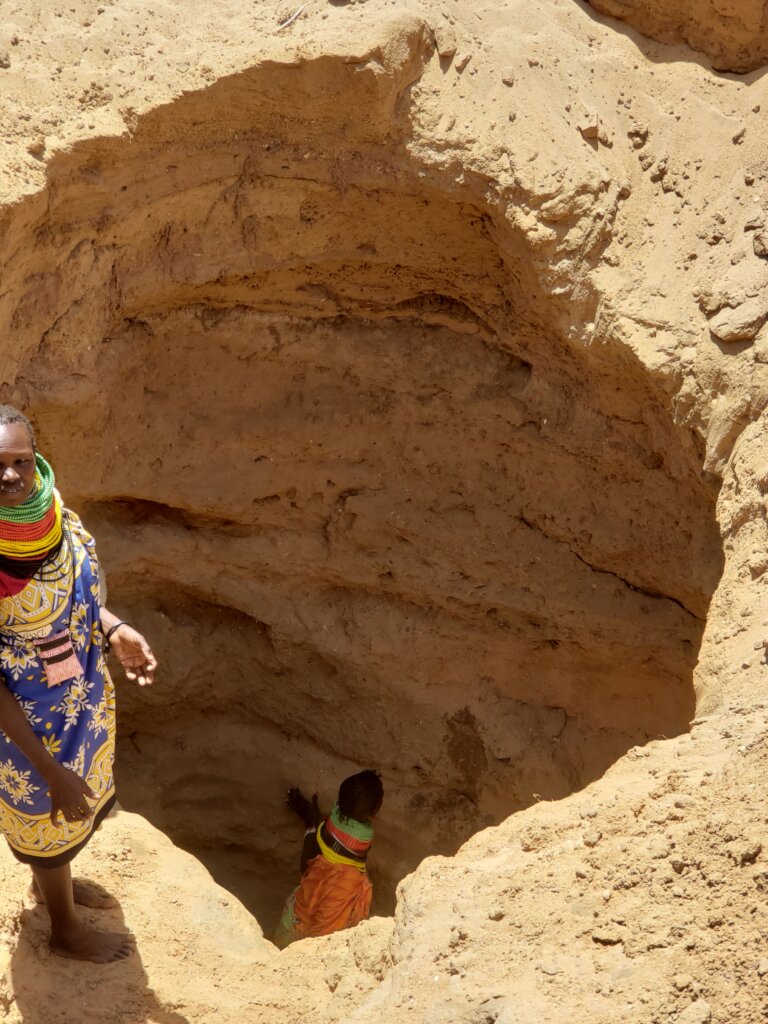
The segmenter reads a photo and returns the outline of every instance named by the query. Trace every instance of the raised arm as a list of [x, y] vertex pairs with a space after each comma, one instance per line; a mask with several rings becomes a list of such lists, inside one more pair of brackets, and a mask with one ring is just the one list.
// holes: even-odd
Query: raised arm
[[303, 822], [306, 828], [300, 859], [300, 871], [303, 875], [310, 860], [319, 855], [320, 851], [316, 836], [316, 829], [324, 817], [319, 807], [318, 794], [314, 793], [311, 802], [305, 798], [300, 788], [294, 786], [289, 789], [286, 796], [286, 803]]

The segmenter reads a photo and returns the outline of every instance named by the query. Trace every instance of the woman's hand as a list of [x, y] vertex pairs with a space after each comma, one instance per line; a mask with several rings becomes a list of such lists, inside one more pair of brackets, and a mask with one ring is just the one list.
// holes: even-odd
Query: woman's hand
[[87, 800], [96, 798], [96, 796], [84, 780], [73, 771], [53, 762], [52, 767], [47, 779], [51, 801], [50, 820], [55, 827], [59, 827], [59, 813], [69, 822], [86, 821], [93, 815], [93, 811]]
[[301, 819], [307, 828], [316, 828], [323, 819], [318, 802], [318, 793], [313, 794], [311, 803], [306, 798], [298, 787], [293, 786], [286, 793], [286, 803]]
[[125, 671], [127, 679], [131, 681], [136, 680], [140, 686], [149, 685], [153, 682], [154, 675], [157, 665], [156, 660], [148, 644], [142, 635], [127, 623], [122, 623], [112, 634], [110, 638], [110, 645]]

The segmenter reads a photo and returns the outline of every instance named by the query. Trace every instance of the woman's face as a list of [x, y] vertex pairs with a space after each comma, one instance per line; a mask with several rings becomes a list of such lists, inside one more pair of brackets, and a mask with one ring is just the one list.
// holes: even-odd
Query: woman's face
[[24, 426], [18, 423], [0, 425], [0, 506], [19, 506], [30, 496], [34, 487], [36, 471], [35, 455], [31, 440]]

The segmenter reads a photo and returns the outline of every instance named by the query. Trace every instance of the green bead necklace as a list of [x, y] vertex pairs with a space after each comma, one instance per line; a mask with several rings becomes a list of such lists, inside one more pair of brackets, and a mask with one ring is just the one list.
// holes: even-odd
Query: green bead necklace
[[52, 468], [40, 453], [35, 453], [37, 470], [34, 490], [30, 495], [21, 505], [14, 507], [0, 505], [0, 520], [7, 522], [22, 524], [32, 524], [40, 521], [50, 509], [55, 485], [55, 478]]

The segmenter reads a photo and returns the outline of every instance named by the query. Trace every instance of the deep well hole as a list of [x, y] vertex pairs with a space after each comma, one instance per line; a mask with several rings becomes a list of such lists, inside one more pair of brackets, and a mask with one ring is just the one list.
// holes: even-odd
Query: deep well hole
[[631, 358], [605, 350], [574, 350], [559, 340], [528, 267], [525, 245], [471, 191], [410, 158], [399, 133], [359, 121], [355, 137], [317, 117], [295, 122], [280, 110], [302, 110], [320, 95], [321, 65], [304, 73], [273, 69], [228, 81], [144, 119], [132, 140], [93, 143], [54, 163], [46, 203], [20, 214], [15, 238], [34, 240], [5, 301], [17, 333], [43, 344], [22, 366], [18, 385], [57, 464], [62, 490], [97, 535], [115, 607], [150, 636], [164, 668], [152, 692], [121, 688], [120, 798], [194, 853], [271, 928], [297, 873], [300, 831], [282, 803], [288, 783], [319, 790], [327, 807], [342, 777], [367, 765], [380, 768], [387, 786], [372, 869], [380, 912], [390, 910], [396, 882], [429, 853], [451, 853], [472, 833], [537, 800], [561, 797], [591, 782], [632, 745], [685, 731], [693, 711], [692, 673], [721, 555], [712, 506], [692, 436], [675, 426], [667, 403]]

